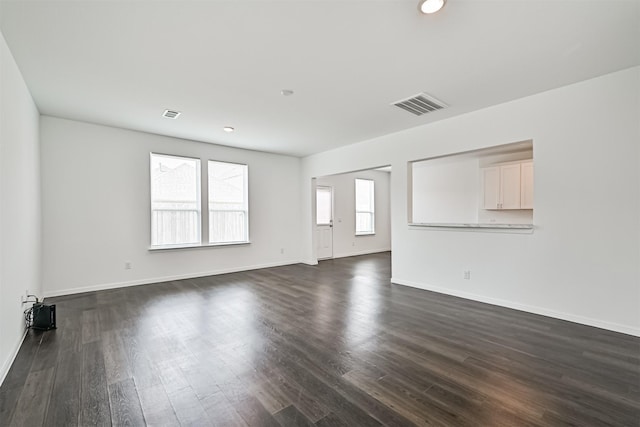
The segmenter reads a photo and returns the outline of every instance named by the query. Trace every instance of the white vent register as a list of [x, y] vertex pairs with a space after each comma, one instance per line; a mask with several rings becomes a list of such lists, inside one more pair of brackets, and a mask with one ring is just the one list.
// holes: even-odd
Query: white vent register
[[177, 119], [181, 112], [176, 111], [172, 110], [165, 110], [163, 114], [163, 117], [171, 119]]
[[411, 97], [392, 103], [392, 105], [396, 106], [417, 116], [420, 116], [424, 114], [443, 109], [448, 106], [444, 102], [440, 101], [433, 97], [425, 93], [421, 93]]

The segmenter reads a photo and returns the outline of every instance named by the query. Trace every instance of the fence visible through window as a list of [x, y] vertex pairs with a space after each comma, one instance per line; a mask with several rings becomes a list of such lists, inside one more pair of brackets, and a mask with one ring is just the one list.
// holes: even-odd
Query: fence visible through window
[[216, 224], [216, 226], [210, 228], [210, 241], [214, 243], [217, 242], [243, 242], [247, 240], [247, 237], [245, 231], [246, 217], [247, 213], [243, 210], [209, 210], [209, 224]]
[[201, 240], [200, 164], [199, 159], [151, 153], [150, 163], [151, 183], [151, 245], [156, 246], [200, 244]]

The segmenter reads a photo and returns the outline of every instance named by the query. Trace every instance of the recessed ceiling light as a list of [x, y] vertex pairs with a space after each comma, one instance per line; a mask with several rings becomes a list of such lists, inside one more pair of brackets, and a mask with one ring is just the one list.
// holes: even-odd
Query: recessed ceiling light
[[229, 126], [225, 126], [223, 129], [225, 132], [230, 133], [234, 131], [235, 130], [234, 128]]
[[283, 96], [290, 96], [294, 94], [294, 90], [284, 89], [280, 91]]
[[422, 0], [419, 4], [419, 10], [423, 13], [427, 14], [431, 14], [439, 11], [445, 4], [446, 0]]

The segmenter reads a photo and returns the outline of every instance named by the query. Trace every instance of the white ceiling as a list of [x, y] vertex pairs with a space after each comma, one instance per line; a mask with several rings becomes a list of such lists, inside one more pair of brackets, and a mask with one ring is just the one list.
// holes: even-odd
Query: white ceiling
[[[417, 13], [417, 0], [221, 1], [131, 1], [113, 0], [56, 1], [0, 1], [0, 27], [42, 114], [245, 148], [302, 156], [410, 128], [640, 64], [640, 0], [619, 1], [555, 0], [449, 0], [442, 12], [429, 16]], [[388, 104], [424, 91], [447, 103], [451, 108], [417, 117]], [[165, 119], [161, 115], [166, 108], [183, 112], [178, 120]], [[281, 96], [282, 88], [296, 91], [292, 97]], [[234, 126], [237, 132], [226, 134], [222, 126]]]

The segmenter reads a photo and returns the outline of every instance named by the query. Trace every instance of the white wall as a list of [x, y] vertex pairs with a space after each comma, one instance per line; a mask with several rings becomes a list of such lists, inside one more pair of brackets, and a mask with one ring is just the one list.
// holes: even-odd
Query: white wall
[[[151, 282], [291, 263], [299, 261], [300, 240], [293, 230], [300, 230], [299, 200], [300, 184], [298, 180], [300, 162], [298, 158], [237, 149], [61, 119], [41, 116], [42, 175], [43, 179], [43, 257], [44, 289], [47, 296]], [[243, 245], [150, 252], [149, 154], [156, 152], [249, 164], [250, 245]], [[124, 270], [124, 262], [131, 262], [132, 269]]]
[[[392, 163], [392, 262], [394, 282], [512, 307], [633, 334], [640, 335], [640, 126], [640, 66], [442, 121], [307, 157], [302, 162], [302, 203], [306, 262], [315, 262], [310, 206], [312, 177]], [[415, 229], [407, 226], [407, 161], [416, 160], [529, 139], [533, 140], [535, 159], [535, 231], [531, 234], [519, 234]], [[471, 270], [471, 280], [463, 280], [463, 270]]]
[[[369, 170], [353, 173], [349, 173], [316, 178], [316, 185], [333, 187], [334, 201], [333, 253], [335, 258], [371, 253], [387, 251], [391, 250], [390, 221], [390, 172]], [[375, 197], [375, 235], [355, 236], [355, 178], [370, 179], [374, 181]]]
[[27, 289], [32, 293], [41, 294], [41, 242], [40, 169], [38, 134], [38, 120], [39, 114], [26, 85], [1, 33], [0, 34], [0, 383], [2, 382], [19, 347], [25, 330], [21, 298]]
[[431, 160], [413, 163], [411, 172], [412, 180], [411, 190], [413, 197], [411, 222], [416, 223], [478, 223], [479, 187], [479, 160], [474, 158], [459, 159], [453, 156], [447, 159]]

